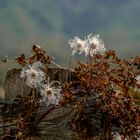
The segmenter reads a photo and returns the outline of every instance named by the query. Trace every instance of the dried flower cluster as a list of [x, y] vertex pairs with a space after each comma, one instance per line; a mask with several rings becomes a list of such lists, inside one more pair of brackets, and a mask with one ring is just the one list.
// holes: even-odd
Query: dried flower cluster
[[[19, 118], [17, 122], [18, 128], [28, 128], [32, 129], [38, 123], [34, 121], [37, 113], [36, 111], [44, 101], [48, 107], [49, 105], [53, 105], [53, 110], [56, 105], [60, 105], [64, 107], [71, 106], [73, 113], [73, 115], [69, 122], [69, 126], [71, 130], [79, 136], [85, 138], [96, 136], [100, 137], [99, 139], [107, 140], [114, 139], [118, 140], [125, 139], [139, 139], [140, 117], [140, 111], [139, 100], [136, 98], [135, 93], [140, 87], [140, 56], [133, 57], [130, 61], [121, 59], [116, 55], [115, 51], [109, 50], [107, 51], [102, 40], [100, 38], [98, 34], [94, 36], [90, 35], [83, 40], [78, 37], [70, 40], [69, 43], [72, 50], [72, 55], [84, 53], [85, 56], [89, 56], [90, 61], [87, 63], [78, 62], [78, 66], [72, 71], [75, 75], [75, 80], [73, 81], [66, 82], [61, 85], [59, 81], [50, 81], [50, 77], [45, 73], [44, 69], [45, 69], [44, 65], [52, 63], [51, 58], [45, 54], [45, 52], [39, 45], [34, 45], [32, 49], [33, 55], [27, 59], [24, 54], [23, 54], [16, 59], [20, 65], [26, 67], [27, 64], [30, 64], [27, 67], [22, 69], [20, 77], [25, 79], [26, 84], [32, 89], [31, 91], [34, 96], [27, 96], [20, 98], [19, 102], [22, 107], [17, 107]], [[3, 116], [7, 113], [3, 108]], [[5, 57], [4, 61], [7, 62], [7, 57]], [[32, 122], [35, 125], [28, 125]], [[40, 95], [36, 96], [36, 93]]]
[[[46, 80], [47, 75], [46, 77], [45, 71], [44, 73], [40, 68], [42, 68], [43, 67], [41, 63], [42, 62], [38, 62], [34, 63], [31, 67], [29, 64], [29, 69], [26, 69], [25, 71], [24, 67], [22, 71], [21, 72], [20, 78], [21, 76], [21, 78], [25, 78], [26, 85], [34, 89], [38, 89], [40, 92], [40, 96], [41, 96], [40, 100], [40, 104], [42, 102], [46, 102], [47, 106], [51, 104], [54, 105], [58, 105], [59, 102], [61, 97], [61, 93], [60, 95], [61, 89], [60, 82], [58, 81], [51, 81], [50, 83], [50, 77], [48, 77], [48, 80]], [[47, 81], [47, 83], [45, 82]], [[33, 92], [32, 94], [34, 94]]]
[[74, 116], [70, 122], [70, 128], [76, 133], [80, 136], [85, 137], [91, 137], [95, 135], [98, 135], [105, 140], [111, 139], [111, 134], [114, 130], [120, 132], [125, 137], [133, 138], [138, 129], [140, 125], [140, 107], [138, 104], [138, 100], [134, 98], [135, 96], [135, 89], [138, 89], [140, 87], [139, 80], [140, 82], [139, 75], [139, 71], [137, 68], [139, 66], [139, 56], [137, 59], [133, 58], [132, 61], [123, 60], [119, 59], [114, 51], [109, 50], [104, 53], [104, 55], [98, 53], [94, 55], [89, 59], [91, 59], [90, 63], [83, 63], [79, 62], [79, 67], [75, 68], [75, 72], [77, 77], [75, 81], [71, 83], [65, 83], [62, 90], [64, 94], [64, 99], [62, 105], [64, 106], [70, 103], [73, 107]]
[[[40, 100], [40, 104], [42, 102], [46, 102], [47, 106], [51, 104], [54, 105], [58, 105], [58, 104], [60, 100], [61, 96], [60, 92], [61, 92], [60, 82], [58, 81], [51, 81], [50, 83], [50, 76], [49, 78], [43, 70], [45, 70], [45, 68], [44, 61], [40, 61], [45, 59], [37, 59], [32, 65], [30, 64], [29, 63], [28, 68], [24, 68], [22, 69], [20, 77], [25, 79], [26, 85], [31, 88], [34, 89], [38, 89], [40, 92], [40, 96], [41, 96]], [[36, 45], [34, 45], [32, 49], [34, 53], [38, 56], [37, 54], [43, 54], [43, 56], [45, 56], [45, 52], [40, 46]]]
[[92, 56], [99, 53], [101, 54], [105, 54], [103, 53], [107, 50], [106, 49], [104, 45], [104, 42], [101, 40], [99, 35], [94, 35], [93, 37], [91, 33], [85, 40], [80, 39], [79, 37], [75, 37], [75, 38], [70, 40], [69, 42], [70, 46], [72, 49], [72, 55], [74, 55], [74, 54], [79, 52], [79, 54], [80, 54], [84, 53], [86, 57], [87, 56]]
[[[23, 97], [20, 96], [16, 98], [11, 101], [8, 102], [10, 103], [8, 106], [6, 102], [2, 103], [2, 111], [0, 111], [0, 113], [3, 117], [3, 121], [5, 122], [5, 118], [10, 117], [18, 117], [16, 124], [18, 132], [21, 132], [21, 130], [26, 130], [26, 128], [28, 128], [26, 133], [27, 137], [31, 132], [35, 130], [37, 122], [38, 121], [40, 120], [42, 116], [40, 116], [37, 120], [37, 111], [40, 107], [41, 105], [45, 103], [47, 108], [51, 107], [52, 105], [52, 109], [56, 107], [59, 103], [62, 97], [61, 92], [61, 83], [58, 81], [50, 81], [50, 78], [45, 71], [45, 67], [46, 69], [48, 65], [49, 64], [53, 63], [54, 65], [56, 64], [51, 61], [50, 62], [50, 57], [45, 54], [45, 52], [42, 47], [41, 47], [37, 45], [33, 45], [32, 52], [34, 53], [30, 56], [32, 57], [25, 58], [25, 55], [23, 54], [17, 58], [16, 59], [20, 65], [24, 66], [23, 67], [21, 71], [20, 78], [24, 79], [25, 80], [25, 84], [30, 88], [31, 88], [30, 95]], [[3, 138], [7, 138], [7, 133], [5, 133]], [[12, 137], [9, 132], [8, 134], [10, 138], [11, 137]], [[42, 113], [46, 115], [46, 112]], [[10, 110], [12, 111], [10, 114]], [[16, 133], [14, 136], [15, 137]]]
[[52, 63], [51, 62], [51, 57], [47, 55], [46, 54], [46, 53], [42, 47], [38, 45], [33, 45], [32, 50], [32, 55], [31, 56], [26, 58], [25, 55], [26, 54], [21, 54], [20, 56], [16, 57], [15, 56], [15, 60], [17, 60], [20, 65], [25, 66], [27, 64], [32, 64], [36, 62], [37, 61], [39, 61], [45, 64], [47, 63], [48, 64]]

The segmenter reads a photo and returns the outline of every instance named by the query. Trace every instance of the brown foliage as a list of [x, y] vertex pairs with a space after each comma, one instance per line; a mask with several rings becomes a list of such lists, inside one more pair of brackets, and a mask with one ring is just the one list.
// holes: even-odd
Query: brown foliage
[[[95, 135], [95, 130], [99, 134], [101, 132], [105, 139], [109, 139], [108, 136], [111, 137], [111, 132], [114, 126], [120, 128], [124, 135], [132, 135], [137, 129], [140, 124], [140, 118], [139, 120], [140, 112], [140, 108], [138, 104], [136, 104], [136, 99], [131, 95], [135, 95], [128, 89], [139, 87], [140, 85], [136, 83], [135, 77], [137, 76], [139, 70], [135, 67], [140, 64], [139, 57], [134, 58], [132, 62], [131, 61], [123, 60], [119, 59], [114, 51], [109, 50], [103, 55], [98, 54], [92, 57], [89, 62], [85, 64], [80, 62], [78, 63], [79, 65], [75, 70], [76, 75], [78, 79], [74, 82], [64, 84], [63, 88], [64, 96], [64, 100], [63, 102], [72, 104], [74, 114], [73, 118], [70, 122], [70, 126], [72, 130], [76, 133], [81, 136], [89, 137]], [[72, 101], [71, 96], [76, 96], [76, 100]]]

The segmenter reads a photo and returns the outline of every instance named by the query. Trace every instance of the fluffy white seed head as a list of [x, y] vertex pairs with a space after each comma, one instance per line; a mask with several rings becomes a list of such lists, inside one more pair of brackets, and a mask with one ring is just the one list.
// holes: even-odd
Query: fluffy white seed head
[[37, 62], [32, 65], [29, 65], [28, 68], [24, 69], [26, 68], [23, 68], [20, 75], [21, 78], [25, 78], [26, 82], [26, 84], [28, 87], [35, 88], [41, 87], [42, 84], [44, 84], [44, 82], [46, 79], [45, 71], [44, 73], [41, 69], [42, 67], [43, 69], [43, 64], [42, 66], [41, 62]]
[[40, 102], [46, 102], [47, 106], [51, 104], [54, 105], [58, 105], [61, 98], [61, 93], [60, 95], [61, 90], [60, 83], [59, 81], [52, 81], [51, 83], [49, 77], [48, 80], [47, 84], [43, 85], [42, 89], [41, 90], [41, 94], [42, 98], [41, 98]]
[[76, 37], [73, 39], [69, 40], [69, 43], [72, 50], [72, 55], [74, 55], [76, 53], [82, 54], [84, 52], [85, 46], [85, 41], [79, 38], [80, 37]]
[[92, 34], [88, 36], [85, 42], [85, 55], [88, 56], [92, 56], [96, 54], [105, 54], [103, 53], [107, 50], [106, 49], [104, 45], [104, 42], [101, 40], [99, 35], [96, 35], [92, 36]]

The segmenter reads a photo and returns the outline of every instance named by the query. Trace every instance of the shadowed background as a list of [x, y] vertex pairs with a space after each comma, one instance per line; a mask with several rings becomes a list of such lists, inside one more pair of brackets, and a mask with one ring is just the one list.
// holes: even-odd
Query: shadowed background
[[[140, 49], [140, 20], [139, 16], [140, 12], [140, 0], [131, 1], [133, 0], [68, 0], [13, 0], [0, 0], [0, 59], [5, 55], [7, 55], [11, 58], [18, 55], [22, 53], [29, 54], [30, 51], [33, 44], [38, 44], [44, 47], [47, 53], [52, 56], [55, 56], [57, 63], [64, 66], [68, 66], [69, 57], [71, 53], [70, 47], [67, 41], [75, 36], [78, 36], [84, 39], [84, 37], [91, 33], [96, 34], [100, 34], [102, 39], [104, 42], [107, 49], [112, 49], [116, 50], [119, 56], [122, 57], [127, 58], [135, 55], [139, 55]], [[5, 73], [7, 68], [14, 67], [15, 63], [4, 64], [0, 61], [0, 83], [2, 83], [4, 78]], [[75, 59], [79, 59], [79, 56], [75, 56]]]

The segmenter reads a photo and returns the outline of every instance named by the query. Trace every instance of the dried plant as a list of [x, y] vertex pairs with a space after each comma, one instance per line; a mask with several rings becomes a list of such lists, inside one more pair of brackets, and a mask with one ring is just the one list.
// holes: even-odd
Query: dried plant
[[[106, 51], [105, 45], [98, 35], [94, 36], [90, 35], [83, 40], [77, 37], [69, 41], [70, 46], [72, 49], [72, 55], [78, 53], [80, 54], [85, 53], [83, 54], [89, 58], [87, 63], [78, 62], [78, 66], [72, 71], [75, 75], [75, 80], [73, 81], [66, 82], [61, 85], [59, 81], [50, 81], [50, 79], [40, 67], [44, 67], [44, 65], [48, 65], [53, 64], [61, 68], [61, 67], [53, 62], [51, 57], [46, 54], [43, 48], [37, 45], [33, 45], [32, 50], [32, 55], [26, 58], [24, 54], [20, 55], [19, 57], [15, 58], [20, 65], [24, 66], [21, 75], [22, 78], [24, 78], [27, 85], [32, 88], [30, 96], [20, 97], [18, 101], [18, 106], [20, 103], [20, 107], [14, 106], [16, 116], [18, 116], [17, 124], [17, 128], [21, 130], [27, 130], [29, 135], [30, 130], [35, 130], [36, 126], [38, 123], [37, 121], [41, 121], [42, 116], [37, 120], [36, 117], [37, 111], [40, 107], [41, 103], [45, 101], [47, 105], [46, 107], [51, 106], [53, 107], [50, 109], [55, 109], [55, 106], [59, 104], [64, 107], [71, 106], [73, 113], [73, 115], [69, 122], [69, 128], [76, 134], [81, 137], [85, 138], [97, 136], [104, 140], [109, 140], [113, 138], [125, 139], [127, 137], [132, 138], [138, 138], [137, 136], [140, 125], [140, 111], [139, 100], [135, 97], [135, 93], [140, 87], [140, 56], [137, 56], [131, 59], [130, 61], [118, 58], [115, 51], [110, 50]], [[6, 117], [6, 104], [3, 104], [2, 116]], [[6, 56], [3, 60], [3, 62], [7, 62], [8, 60]], [[25, 69], [26, 66], [29, 65], [29, 69]], [[35, 91], [35, 96], [31, 96], [34, 94]]]
[[[63, 84], [64, 99], [61, 104], [64, 105], [68, 104], [72, 104], [74, 115], [70, 123], [70, 127], [74, 132], [83, 137], [91, 137], [98, 134], [102, 135], [103, 139], [107, 140], [111, 139], [111, 135], [113, 128], [117, 128], [117, 131], [121, 131], [124, 136], [132, 136], [137, 130], [138, 126], [140, 126], [140, 106], [137, 104], [138, 100], [134, 98], [134, 89], [140, 86], [139, 80], [139, 76], [137, 75], [138, 71], [134, 64], [134, 58], [132, 62], [131, 61], [123, 60], [119, 59], [114, 51], [109, 50], [104, 53], [106, 54], [97, 54], [91, 57], [89, 63], [83, 63], [79, 62], [77, 68], [75, 68], [75, 72], [77, 79], [73, 82]], [[139, 59], [135, 59], [135, 63], [138, 63]]]

